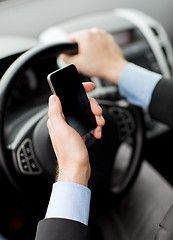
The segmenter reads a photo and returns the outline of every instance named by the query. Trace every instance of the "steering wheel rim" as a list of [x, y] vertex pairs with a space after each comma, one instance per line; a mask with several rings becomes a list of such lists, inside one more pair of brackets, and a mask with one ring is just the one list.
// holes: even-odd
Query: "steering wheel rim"
[[140, 137], [142, 136], [144, 137], [143, 120], [142, 116], [142, 112], [141, 108], [137, 107], [133, 105], [129, 105], [130, 110], [131, 108], [131, 113], [132, 113], [136, 124], [138, 124], [139, 125], [135, 128], [139, 130], [133, 132], [133, 136], [134, 144], [131, 156], [129, 162], [130, 160], [130, 163], [126, 171], [126, 173], [123, 180], [122, 179], [122, 184], [119, 185], [121, 186], [113, 187], [111, 190], [114, 195], [118, 195], [120, 196], [125, 194], [128, 189], [132, 185], [135, 180], [139, 170], [142, 162], [143, 152], [143, 146], [144, 140], [145, 139]]
[[4, 132], [4, 120], [6, 108], [6, 105], [8, 101], [8, 97], [12, 89], [15, 82], [16, 78], [20, 77], [21, 73], [25, 72], [27, 68], [35, 64], [38, 60], [46, 58], [53, 55], [58, 55], [63, 52], [69, 54], [73, 54], [77, 53], [78, 49], [78, 47], [76, 43], [59, 43], [59, 44], [41, 45], [37, 46], [23, 54], [10, 66], [2, 77], [0, 83], [0, 143], [1, 141], [0, 148], [1, 164], [11, 182], [18, 188], [17, 183], [16, 185], [14, 179], [11, 179], [11, 176], [8, 169], [5, 161], [5, 157], [4, 152], [5, 154]]
[[[20, 56], [9, 68], [3, 76], [0, 83], [0, 144], [0, 148], [1, 164], [6, 174], [13, 184], [17, 189], [19, 188], [17, 183], [10, 173], [7, 164], [5, 160], [6, 156], [5, 151], [6, 153], [6, 148], [4, 138], [4, 122], [6, 109], [7, 107], [8, 97], [14, 85], [16, 78], [19, 78], [22, 73], [26, 71], [27, 68], [35, 64], [36, 62], [53, 55], [57, 56], [61, 53], [75, 54], [78, 50], [78, 47], [76, 43], [61, 43], [57, 44], [44, 45], [38, 46], [28, 51]], [[127, 191], [134, 181], [140, 167], [141, 162], [142, 158], [143, 133], [143, 128], [141, 122], [142, 117], [141, 116], [141, 112], [138, 108], [133, 106], [132, 109], [138, 113], [136, 114], [134, 113], [137, 118], [140, 123], [138, 127], [140, 130], [135, 133], [135, 138], [138, 142], [137, 152], [133, 155], [138, 158], [135, 162], [134, 167], [130, 168], [131, 173], [129, 177], [128, 181], [124, 181], [120, 188], [114, 189], [114, 196], [121, 196]], [[113, 165], [113, 161], [109, 164], [109, 168], [108, 172], [110, 173], [112, 165]], [[89, 182], [94, 182], [95, 178], [94, 180], [91, 176], [91, 181]], [[101, 185], [101, 189], [102, 187], [103, 181]], [[108, 135], [107, 139], [110, 137]]]
[[[127, 106], [120, 107], [113, 103], [112, 102], [112, 107], [108, 110], [111, 111], [117, 111], [117, 109], [123, 110], [123, 115], [124, 113], [124, 109], [127, 114], [126, 110], [128, 111], [130, 110], [131, 117], [134, 119], [135, 124], [135, 128], [132, 134], [133, 142], [131, 148], [132, 146], [132, 152], [130, 156], [129, 163], [121, 182], [120, 185], [116, 186], [110, 186], [111, 174], [113, 173], [111, 169], [110, 174], [110, 178], [108, 179], [108, 183], [109, 187], [104, 189], [105, 191], [104, 195], [111, 196], [107, 198], [110, 200], [110, 198], [114, 201], [118, 201], [122, 199], [129, 190], [130, 188], [133, 184], [139, 172], [143, 158], [144, 135], [144, 124], [143, 113], [141, 108], [127, 103]], [[101, 189], [96, 189], [97, 194], [100, 194], [101, 198], [103, 198], [103, 186], [102, 184]], [[111, 103], [107, 103], [107, 100], [104, 104], [104, 101], [97, 99], [97, 100], [104, 110], [104, 106]], [[119, 118], [119, 114], [118, 116], [110, 115], [114, 117], [113, 117]], [[120, 128], [122, 127], [117, 124], [117, 127]], [[115, 157], [115, 161], [114, 163], [116, 163], [116, 159]], [[119, 131], [116, 133], [119, 134]], [[112, 170], [113, 168], [113, 164], [112, 165]], [[123, 143], [124, 141], [120, 142]], [[128, 135], [131, 136], [131, 134]], [[121, 133], [121, 128], [120, 131]]]

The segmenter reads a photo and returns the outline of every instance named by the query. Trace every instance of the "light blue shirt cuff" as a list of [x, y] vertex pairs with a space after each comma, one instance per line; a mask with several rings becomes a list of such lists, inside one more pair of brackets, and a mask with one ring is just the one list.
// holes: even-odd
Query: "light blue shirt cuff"
[[119, 88], [120, 94], [126, 98], [129, 102], [133, 104], [141, 107], [145, 109], [147, 109], [151, 100], [152, 94], [155, 87], [158, 82], [162, 77], [160, 74], [152, 72], [148, 70], [136, 65], [132, 63], [128, 63], [121, 75], [119, 81]]
[[88, 225], [89, 213], [90, 205], [91, 193], [90, 189], [82, 185], [76, 183], [70, 182], [57, 182], [53, 184], [53, 187], [45, 218], [64, 218], [74, 220], [82, 223], [86, 225]]

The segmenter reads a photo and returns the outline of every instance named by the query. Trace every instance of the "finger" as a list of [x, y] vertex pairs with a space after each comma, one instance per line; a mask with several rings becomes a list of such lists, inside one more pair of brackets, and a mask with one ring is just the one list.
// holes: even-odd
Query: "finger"
[[85, 134], [83, 137], [82, 135], [82, 138], [85, 144], [86, 136]]
[[[64, 54], [60, 54], [60, 57], [64, 62], [68, 64], [73, 63], [73, 60], [74, 56], [72, 55]], [[76, 54], [75, 57], [76, 59]]]
[[59, 99], [56, 95], [51, 95], [49, 98], [49, 107], [48, 116], [52, 125], [55, 126], [57, 125], [57, 121], [59, 123], [61, 123], [65, 122], [64, 117], [62, 112], [62, 108], [61, 103]]
[[[52, 129], [52, 127], [50, 119], [48, 119], [47, 124], [47, 126], [49, 134], [52, 144], [54, 143], [53, 138], [54, 140], [54, 134], [52, 133], [56, 132]], [[54, 147], [54, 146], [53, 145], [53, 147]]]
[[100, 139], [102, 136], [102, 127], [100, 126], [98, 126], [94, 129], [93, 134], [96, 139]]
[[90, 29], [90, 31], [97, 34], [101, 33], [105, 33], [106, 32], [102, 29], [95, 27], [94, 27]]
[[100, 116], [95, 116], [96, 120], [98, 126], [104, 126], [105, 124], [105, 120], [102, 115]]
[[80, 37], [84, 38], [87, 33], [88, 35], [89, 30], [88, 29], [85, 29], [81, 30], [74, 32], [69, 35], [69, 41], [76, 42], [80, 39], [82, 38]]
[[[49, 118], [47, 122], [48, 129], [52, 143], [54, 142], [59, 143], [60, 138], [61, 140], [67, 138], [69, 135], [69, 129], [71, 129], [71, 127], [67, 124], [63, 114], [62, 111], [61, 103], [59, 99], [56, 95], [51, 95], [49, 99], [49, 107], [48, 116]], [[53, 145], [54, 147], [54, 144]]]
[[89, 98], [90, 103], [92, 112], [96, 115], [99, 116], [101, 116], [103, 111], [102, 110], [102, 109], [95, 99], [93, 98]]
[[95, 86], [93, 82], [85, 82], [84, 81], [83, 86], [86, 92], [89, 92], [93, 90]]
[[58, 140], [58, 139], [55, 132], [56, 132], [54, 129], [54, 128], [51, 123], [50, 119], [48, 119], [47, 124], [47, 126], [49, 134], [52, 144], [53, 148], [57, 158], [58, 160], [58, 152], [55, 145], [55, 138], [57, 142]]
[[55, 95], [51, 95], [49, 98], [49, 110], [48, 112], [50, 116], [48, 117], [51, 118], [55, 116], [58, 115], [58, 116], [62, 114], [62, 109], [61, 104], [59, 98]]
[[51, 126], [50, 119], [48, 119], [47, 122], [47, 126], [49, 133], [50, 136], [51, 134]]

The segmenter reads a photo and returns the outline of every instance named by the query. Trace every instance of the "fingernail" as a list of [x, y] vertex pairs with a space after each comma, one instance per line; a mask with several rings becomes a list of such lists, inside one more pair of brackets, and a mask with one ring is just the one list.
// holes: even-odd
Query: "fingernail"
[[51, 105], [55, 104], [56, 100], [57, 100], [55, 95], [51, 95], [49, 98], [49, 105]]

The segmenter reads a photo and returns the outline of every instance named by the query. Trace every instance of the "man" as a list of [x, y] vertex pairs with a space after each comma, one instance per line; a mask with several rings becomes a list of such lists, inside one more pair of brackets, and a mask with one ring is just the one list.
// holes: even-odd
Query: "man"
[[[147, 109], [152, 117], [155, 119], [165, 123], [172, 127], [173, 125], [173, 93], [173, 82], [168, 80], [163, 80], [161, 75], [153, 73], [128, 62], [124, 59], [122, 52], [115, 42], [112, 36], [99, 29], [92, 29], [90, 30], [81, 31], [71, 35], [70, 40], [78, 43], [79, 47], [79, 53], [74, 56], [62, 55], [65, 62], [75, 64], [80, 72], [89, 76], [94, 76], [104, 78], [118, 85], [121, 94], [127, 98], [129, 102]], [[46, 219], [40, 223], [37, 234], [37, 240], [46, 239], [44, 236], [48, 233], [52, 233], [49, 239], [89, 239], [86, 217], [84, 221], [79, 217], [73, 218], [64, 215], [54, 214], [55, 211], [58, 204], [51, 203], [57, 200], [54, 188], [52, 194], [47, 213]], [[172, 238], [172, 228], [171, 224], [173, 220], [173, 210], [171, 208], [162, 223], [159, 231], [158, 231], [156, 239], [162, 239], [166, 240]], [[50, 121], [52, 121], [52, 125], [48, 124], [50, 134], [55, 136], [51, 137], [55, 152], [58, 145], [58, 135], [56, 135], [56, 127], [53, 120], [57, 114], [55, 108], [53, 110], [50, 104], [49, 111], [53, 113], [49, 115]], [[87, 200], [84, 205], [89, 212], [89, 192], [85, 197]], [[61, 167], [66, 169], [66, 175], [68, 177], [71, 167], [67, 168], [64, 162]], [[125, 236], [113, 236], [118, 239], [130, 239]], [[65, 178], [65, 180], [78, 183], [76, 180]], [[85, 149], [80, 140], [79, 148]], [[82, 185], [87, 186], [85, 182], [79, 182], [81, 188]], [[85, 151], [80, 156], [82, 160]], [[140, 223], [136, 221], [136, 227]], [[61, 178], [60, 169], [59, 171], [60, 180]], [[72, 184], [67, 191], [72, 188]], [[150, 220], [147, 220], [151, 226]], [[171, 187], [168, 191], [172, 191]], [[82, 212], [81, 215], [86, 216]], [[59, 206], [62, 208], [63, 204]], [[53, 219], [54, 216], [57, 219]], [[65, 227], [67, 231], [64, 230]], [[143, 239], [139, 237], [138, 239]]]

